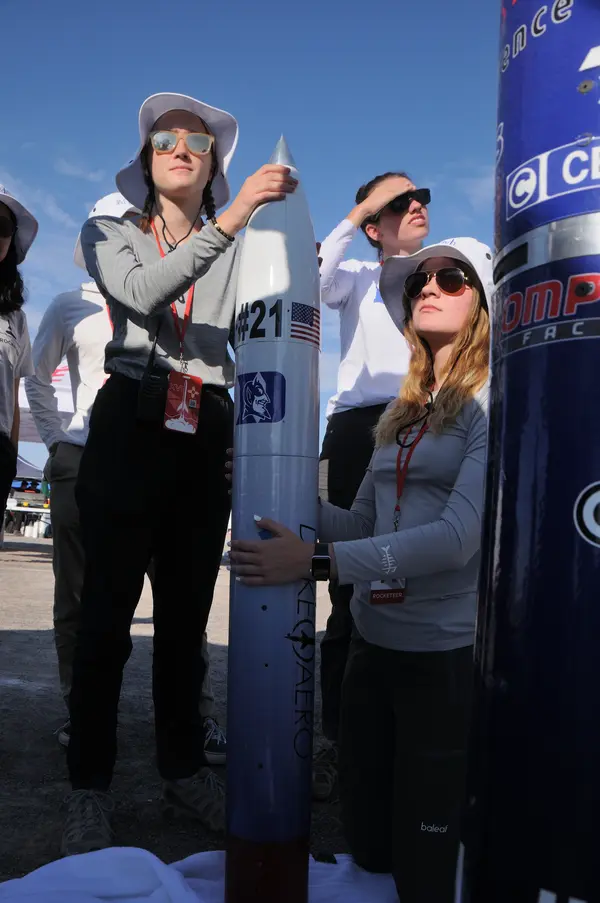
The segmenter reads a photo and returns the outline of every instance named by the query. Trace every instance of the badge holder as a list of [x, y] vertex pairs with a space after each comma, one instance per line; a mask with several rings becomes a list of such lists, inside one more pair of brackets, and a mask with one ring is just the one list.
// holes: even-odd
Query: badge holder
[[172, 370], [169, 374], [167, 396], [164, 412], [164, 427], [169, 430], [193, 435], [197, 432], [202, 385], [202, 379], [183, 372]]

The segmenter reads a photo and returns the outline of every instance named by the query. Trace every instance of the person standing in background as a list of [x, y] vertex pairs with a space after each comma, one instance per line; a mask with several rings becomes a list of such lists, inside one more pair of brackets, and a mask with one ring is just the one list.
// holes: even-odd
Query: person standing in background
[[[369, 463], [374, 447], [374, 429], [387, 404], [396, 398], [408, 368], [410, 352], [406, 341], [394, 326], [378, 289], [381, 266], [387, 257], [409, 255], [419, 250], [429, 232], [428, 205], [431, 199], [429, 189], [418, 189], [405, 173], [388, 172], [377, 176], [359, 189], [356, 195], [356, 206], [320, 245], [321, 298], [324, 304], [339, 312], [341, 356], [336, 394], [330, 399], [327, 410], [328, 425], [323, 443], [319, 472], [319, 488], [322, 496], [338, 507], [350, 509]], [[325, 742], [315, 757], [313, 773], [313, 794], [316, 800], [329, 800], [337, 781], [337, 747], [342, 685], [352, 633], [350, 606], [353, 589], [351, 585], [341, 586], [334, 579], [329, 584], [332, 609], [321, 645], [322, 726]], [[345, 252], [360, 228], [377, 253], [378, 261], [344, 260]], [[365, 730], [372, 731], [376, 747], [377, 726], [365, 725]]]
[[29, 334], [25, 315], [22, 309], [25, 299], [23, 281], [17, 266], [23, 262], [37, 234], [38, 228], [37, 219], [0, 184], [0, 515], [0, 545], [2, 542], [6, 503], [16, 473], [20, 422], [18, 400], [20, 378], [29, 376], [33, 371]]
[[[53, 564], [55, 580], [53, 620], [61, 690], [68, 712], [72, 678], [73, 658], [80, 617], [80, 603], [84, 572], [84, 554], [75, 489], [81, 458], [88, 435], [90, 415], [97, 393], [107, 379], [104, 369], [105, 348], [113, 335], [109, 312], [104, 298], [95, 282], [87, 281], [76, 290], [58, 295], [46, 310], [33, 344], [34, 374], [26, 379], [25, 386], [31, 412], [41, 437], [50, 455], [43, 474], [52, 487], [51, 506], [53, 541]], [[200, 703], [205, 733], [205, 751], [208, 764], [223, 765], [226, 757], [226, 738], [215, 717], [214, 698], [210, 679], [207, 640], [204, 633], [202, 653], [206, 668]], [[66, 357], [73, 395], [74, 412], [67, 426], [63, 426], [52, 381], [53, 372]], [[138, 210], [117, 191], [99, 199], [89, 217], [107, 216], [121, 218], [139, 214]], [[71, 726], [69, 719], [57, 732], [59, 744], [68, 747]], [[74, 263], [86, 270], [79, 236], [74, 251]]]

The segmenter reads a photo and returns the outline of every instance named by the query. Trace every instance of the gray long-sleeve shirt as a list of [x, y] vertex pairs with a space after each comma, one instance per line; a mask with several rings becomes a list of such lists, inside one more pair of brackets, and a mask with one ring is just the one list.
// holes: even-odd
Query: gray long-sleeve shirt
[[[396, 464], [398, 449], [396, 443], [376, 449], [350, 512], [323, 502], [320, 508], [319, 539], [333, 542], [340, 584], [355, 584], [351, 610], [360, 634], [369, 642], [387, 648], [409, 651], [442, 651], [472, 644], [474, 636], [487, 435], [487, 387], [464, 407], [455, 422], [436, 435], [428, 431], [416, 447], [409, 465], [401, 501], [398, 531], [394, 532], [394, 511], [396, 503]], [[374, 605], [369, 602], [372, 582], [405, 582], [404, 602]]]
[[179, 368], [179, 339], [170, 308], [171, 302], [176, 302], [182, 324], [187, 290], [195, 283], [192, 314], [185, 337], [185, 354], [190, 374], [201, 377], [206, 384], [230, 387], [233, 383], [233, 362], [228, 353], [227, 346], [234, 315], [240, 242], [231, 243], [209, 223], [172, 253], [164, 244], [165, 257], [161, 258], [154, 234], [141, 232], [134, 221], [101, 216], [88, 221], [82, 228], [81, 242], [87, 269], [106, 299], [114, 327], [114, 336], [106, 348], [105, 371], [140, 379], [150, 355], [156, 329], [160, 325], [157, 347], [157, 363], [168, 369]]

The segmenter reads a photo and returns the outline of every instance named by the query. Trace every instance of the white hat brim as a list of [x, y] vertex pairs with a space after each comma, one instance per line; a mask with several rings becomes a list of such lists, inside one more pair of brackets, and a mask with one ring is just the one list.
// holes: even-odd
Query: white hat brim
[[134, 206], [143, 209], [148, 191], [142, 167], [141, 154], [154, 124], [164, 114], [172, 110], [184, 110], [194, 114], [203, 120], [215, 137], [217, 170], [212, 183], [212, 192], [217, 210], [229, 203], [230, 190], [226, 175], [237, 144], [238, 136], [238, 125], [236, 119], [229, 113], [186, 95], [171, 93], [161, 93], [149, 97], [142, 105], [139, 115], [140, 147], [135, 158], [117, 174], [116, 183], [119, 190]]
[[[477, 275], [484, 290], [488, 307], [491, 305], [493, 290], [491, 251], [477, 241], [478, 253], [472, 256], [464, 252], [456, 244], [441, 243], [424, 248], [412, 255], [401, 257], [390, 257], [385, 260], [381, 272], [379, 288], [382, 299], [396, 327], [403, 333], [405, 316], [404, 300], [404, 288], [407, 277], [418, 270], [419, 266], [428, 259], [438, 257], [452, 258], [470, 267]], [[453, 242], [461, 242], [460, 238]], [[476, 242], [473, 238], [468, 242]]]
[[39, 226], [38, 222], [34, 216], [18, 201], [11, 195], [7, 193], [0, 193], [0, 202], [10, 209], [15, 217], [17, 226], [17, 230], [14, 238], [17, 262], [18, 265], [24, 261], [31, 246], [37, 234]]

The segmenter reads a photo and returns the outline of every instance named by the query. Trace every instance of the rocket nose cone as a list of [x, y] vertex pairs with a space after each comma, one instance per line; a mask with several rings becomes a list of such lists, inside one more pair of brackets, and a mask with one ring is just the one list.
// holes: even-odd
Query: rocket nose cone
[[277, 143], [269, 161], [269, 163], [297, 168], [293, 157], [284, 136], [282, 135]]

